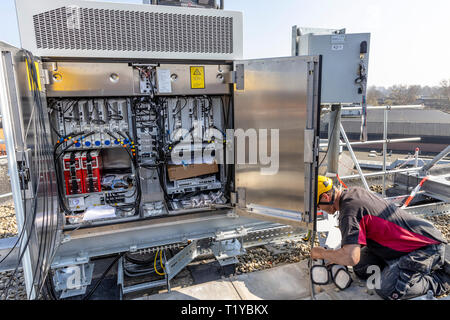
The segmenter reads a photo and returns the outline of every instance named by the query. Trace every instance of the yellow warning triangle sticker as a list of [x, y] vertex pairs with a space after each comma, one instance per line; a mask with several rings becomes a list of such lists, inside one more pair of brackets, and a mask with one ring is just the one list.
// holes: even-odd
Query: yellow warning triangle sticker
[[196, 69], [193, 75], [199, 76], [203, 75], [202, 74], [199, 69]]

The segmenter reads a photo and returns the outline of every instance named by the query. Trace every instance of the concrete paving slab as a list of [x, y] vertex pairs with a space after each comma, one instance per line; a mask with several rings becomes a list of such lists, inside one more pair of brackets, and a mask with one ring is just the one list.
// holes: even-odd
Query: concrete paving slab
[[232, 300], [241, 300], [241, 298], [232, 284], [229, 280], [222, 280], [205, 283], [187, 288], [182, 288], [174, 290], [169, 293], [164, 293], [150, 296], [138, 299], [139, 300]]
[[[334, 300], [336, 299], [327, 292], [322, 292], [320, 293], [315, 295], [315, 299], [318, 300]], [[306, 298], [301, 300], [310, 300], [310, 297]]]
[[248, 274], [244, 274], [231, 278], [232, 283], [243, 300], [295, 300], [304, 298], [310, 296], [309, 287], [309, 277], [307, 269], [307, 260], [296, 264], [287, 265], [267, 270]]
[[[299, 263], [282, 266], [258, 272], [231, 277], [230, 279], [209, 282], [186, 288], [179, 288], [175, 289], [170, 293], [165, 293], [141, 298], [138, 300], [252, 300], [310, 300], [308, 262], [306, 260]], [[343, 291], [338, 290], [333, 283], [323, 286], [315, 286], [316, 300], [382, 300], [377, 294], [370, 295], [367, 291], [365, 283], [355, 278], [356, 276], [352, 274], [354, 281], [351, 287]]]

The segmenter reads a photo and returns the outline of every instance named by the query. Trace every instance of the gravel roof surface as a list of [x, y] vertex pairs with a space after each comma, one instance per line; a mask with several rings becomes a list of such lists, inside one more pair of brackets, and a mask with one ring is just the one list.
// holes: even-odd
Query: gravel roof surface
[[[270, 245], [248, 249], [247, 254], [239, 257], [239, 262], [235, 267], [236, 274], [249, 273], [257, 271], [264, 270], [286, 264], [296, 263], [309, 258], [309, 243], [304, 241], [289, 241], [280, 245]], [[0, 205], [0, 238], [11, 237], [17, 235], [17, 229], [14, 211], [14, 205], [10, 202]], [[26, 297], [23, 274], [20, 269], [17, 274], [12, 280], [10, 289], [8, 293], [8, 299], [17, 300], [24, 300]], [[448, 241], [450, 241], [450, 215], [443, 215], [426, 217], [430, 221], [441, 231]], [[0, 299], [5, 299], [5, 289], [11, 277], [12, 272], [0, 273]], [[182, 284], [185, 277], [179, 277]], [[186, 275], [186, 279], [190, 278]]]

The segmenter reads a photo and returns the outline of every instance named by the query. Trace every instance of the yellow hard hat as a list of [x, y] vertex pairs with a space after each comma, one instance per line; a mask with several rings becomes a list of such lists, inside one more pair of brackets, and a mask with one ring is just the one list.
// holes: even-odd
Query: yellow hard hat
[[318, 176], [318, 190], [317, 203], [319, 203], [320, 198], [322, 194], [327, 192], [331, 190], [333, 187], [333, 182], [330, 178], [323, 176]]

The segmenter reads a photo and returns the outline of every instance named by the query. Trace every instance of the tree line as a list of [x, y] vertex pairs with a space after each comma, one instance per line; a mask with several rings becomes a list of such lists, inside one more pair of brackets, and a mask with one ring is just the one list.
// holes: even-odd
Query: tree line
[[367, 101], [369, 105], [400, 105], [423, 104], [428, 107], [440, 109], [446, 111], [450, 111], [450, 79], [441, 81], [439, 86], [404, 85], [395, 85], [387, 88], [383, 87], [372, 86], [368, 88], [367, 97]]

